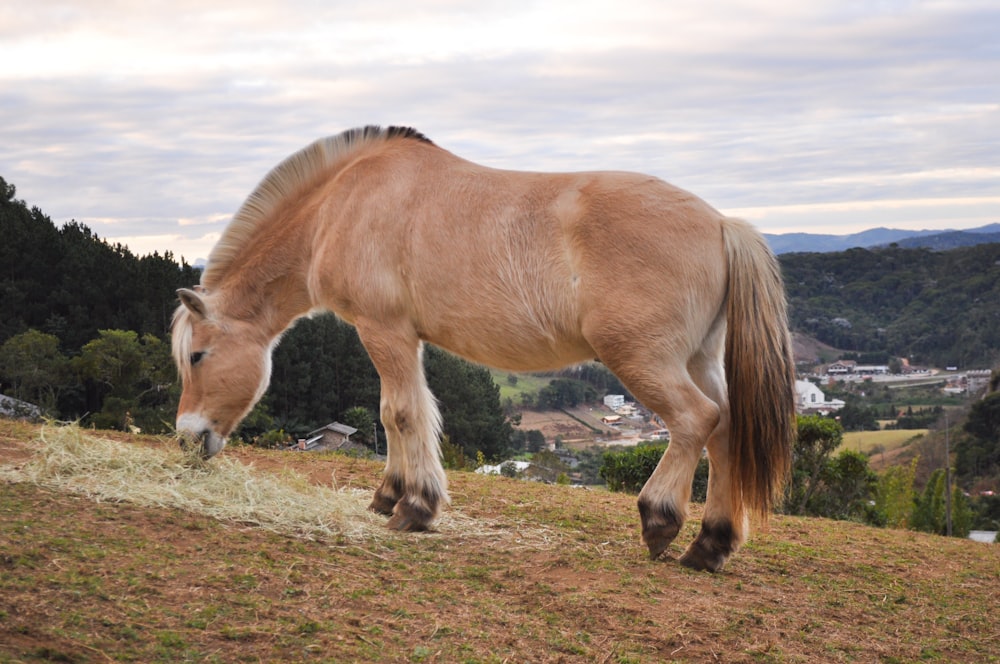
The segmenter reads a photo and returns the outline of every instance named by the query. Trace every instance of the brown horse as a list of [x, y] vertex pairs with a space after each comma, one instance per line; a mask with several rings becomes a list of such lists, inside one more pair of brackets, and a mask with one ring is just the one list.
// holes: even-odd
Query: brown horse
[[661, 416], [671, 433], [670, 446], [638, 497], [643, 539], [654, 559], [666, 550], [684, 522], [695, 467], [706, 446], [710, 463], [709, 491], [700, 533], [681, 558], [683, 565], [716, 571], [746, 538], [750, 514], [767, 515], [788, 471], [794, 424], [794, 377], [782, 281], [776, 260], [761, 237], [749, 224], [725, 217], [697, 197], [653, 177], [617, 172], [550, 174], [497, 170], [470, 163], [439, 147], [413, 129], [365, 127], [317, 141], [276, 166], [246, 200], [211, 253], [200, 288], [182, 289], [173, 327], [173, 352], [184, 383], [176, 425], [182, 437], [199, 442], [206, 457], [216, 454], [269, 384], [271, 350], [298, 317], [326, 309], [354, 325], [381, 378], [381, 417], [388, 439], [388, 466], [370, 507], [389, 516], [390, 529], [427, 530], [448, 498], [446, 477], [439, 458], [440, 415], [422, 372], [422, 344], [430, 342], [473, 361], [512, 371], [546, 370], [597, 358], [610, 368], [641, 402]]

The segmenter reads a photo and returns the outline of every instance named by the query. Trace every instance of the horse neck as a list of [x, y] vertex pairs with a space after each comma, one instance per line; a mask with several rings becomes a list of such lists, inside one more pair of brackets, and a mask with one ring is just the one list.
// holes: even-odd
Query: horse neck
[[251, 321], [270, 339], [277, 337], [298, 318], [308, 313], [313, 307], [307, 283], [307, 272], [310, 250], [305, 238], [312, 236], [302, 231], [274, 233], [274, 238], [267, 237], [247, 249], [239, 259], [233, 262], [233, 268], [221, 279], [218, 288], [221, 313], [225, 316]]

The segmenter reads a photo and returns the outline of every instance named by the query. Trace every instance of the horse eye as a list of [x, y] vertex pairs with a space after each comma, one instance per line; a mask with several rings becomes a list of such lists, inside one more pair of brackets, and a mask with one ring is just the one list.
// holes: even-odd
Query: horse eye
[[190, 356], [190, 364], [193, 366], [197, 365], [203, 358], [206, 352], [200, 351], [198, 352], [193, 352]]

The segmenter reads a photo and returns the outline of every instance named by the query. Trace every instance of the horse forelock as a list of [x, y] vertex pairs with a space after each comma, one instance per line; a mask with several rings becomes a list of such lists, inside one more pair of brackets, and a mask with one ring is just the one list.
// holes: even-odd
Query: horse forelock
[[410, 127], [369, 125], [364, 127], [347, 130], [339, 134], [319, 139], [282, 161], [270, 171], [243, 203], [211, 252], [202, 277], [202, 285], [209, 286], [216, 285], [236, 259], [239, 252], [250, 240], [259, 225], [267, 219], [286, 201], [335, 166], [370, 144], [395, 140], [414, 140], [429, 144], [433, 144], [424, 134]]
[[193, 334], [191, 314], [185, 305], [180, 305], [174, 313], [171, 329], [171, 343], [173, 357], [183, 383], [188, 384], [191, 370], [190, 358], [192, 350], [192, 340]]

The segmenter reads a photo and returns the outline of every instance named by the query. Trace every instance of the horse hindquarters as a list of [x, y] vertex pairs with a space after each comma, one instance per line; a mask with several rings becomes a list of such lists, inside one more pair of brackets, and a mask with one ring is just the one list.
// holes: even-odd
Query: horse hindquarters
[[664, 552], [679, 532], [685, 519], [694, 473], [706, 440], [719, 426], [721, 406], [700, 388], [700, 376], [692, 376], [688, 365], [717, 316], [722, 300], [720, 283], [718, 295], [704, 294], [698, 306], [686, 309], [676, 303], [689, 299], [677, 289], [658, 296], [652, 301], [632, 304], [651, 313], [639, 327], [621, 327], [621, 311], [608, 309], [590, 312], [584, 322], [584, 333], [600, 359], [638, 400], [661, 417], [669, 430], [671, 438], [668, 448], [640, 493], [638, 503], [642, 524], [642, 537], [654, 559]]
[[714, 285], [711, 279], [691, 273], [672, 281], [674, 291], [649, 304], [660, 314], [646, 319], [640, 331], [642, 343], [635, 342], [639, 335], [610, 323], [618, 312], [591, 312], [585, 323], [585, 334], [600, 358], [641, 402], [661, 416], [671, 433], [671, 443], [638, 499], [645, 543], [654, 559], [664, 552], [679, 532], [685, 518], [694, 472], [703, 449], [708, 448], [710, 467], [709, 492], [700, 533], [679, 561], [686, 566], [717, 572], [746, 537], [749, 513], [765, 513], [780, 487], [789, 458], [794, 421], [792, 391], [794, 375], [785, 312], [784, 293], [775, 259], [759, 234], [743, 221], [723, 220], [723, 260], [728, 279]]

